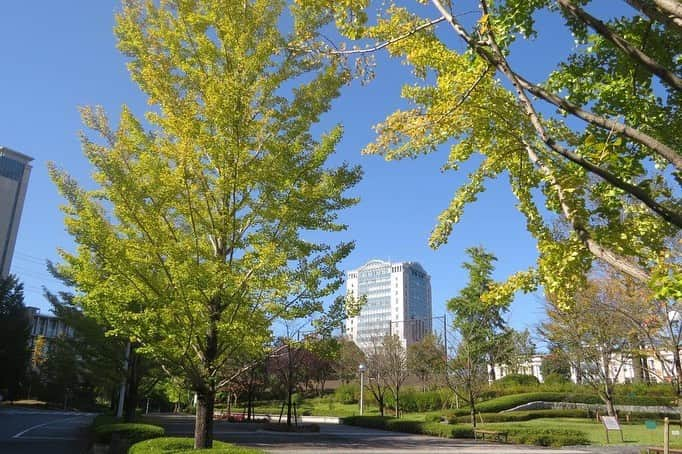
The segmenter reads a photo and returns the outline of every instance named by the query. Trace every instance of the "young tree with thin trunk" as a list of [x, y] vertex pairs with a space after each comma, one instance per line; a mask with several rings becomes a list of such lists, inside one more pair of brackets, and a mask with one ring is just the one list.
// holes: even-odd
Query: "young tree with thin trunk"
[[447, 303], [448, 310], [453, 313], [453, 323], [456, 330], [464, 337], [469, 349], [473, 349], [483, 354], [491, 383], [496, 379], [494, 367], [503, 357], [510, 340], [511, 333], [502, 314], [507, 311], [512, 299], [513, 295], [509, 295], [502, 301], [498, 301], [494, 304], [484, 301], [484, 295], [496, 284], [492, 277], [496, 257], [481, 247], [472, 247], [465, 250], [470, 258], [470, 262], [466, 262], [461, 266], [468, 271], [469, 281], [456, 297], [450, 299]]
[[437, 383], [442, 383], [442, 377], [445, 370], [446, 358], [445, 349], [442, 339], [432, 334], [427, 334], [423, 339], [416, 343], [410, 345], [407, 349], [407, 362], [409, 371], [419, 379], [422, 385], [422, 391], [426, 391], [427, 387], [435, 385]]
[[632, 345], [628, 330], [627, 322], [619, 315], [603, 309], [609, 296], [599, 281], [591, 280], [585, 290], [576, 294], [573, 306], [569, 308], [562, 308], [552, 303], [547, 303], [547, 321], [542, 324], [539, 330], [541, 335], [556, 347], [555, 351], [571, 364], [574, 373], [579, 376], [581, 382], [593, 387], [604, 403], [609, 415], [615, 415], [614, 398], [614, 386], [623, 370], [623, 366], [631, 361], [632, 353], [637, 347]]
[[[153, 106], [142, 121], [125, 106], [116, 126], [111, 126], [102, 109], [83, 108], [83, 121], [100, 139], [82, 134], [83, 149], [95, 170], [96, 190], [86, 190], [66, 173], [50, 165], [50, 173], [65, 200], [66, 227], [78, 246], [74, 252], [61, 251], [64, 262], [59, 270], [75, 283], [84, 311], [106, 321], [114, 333], [141, 344], [140, 351], [161, 363], [169, 372], [183, 377], [197, 394], [195, 448], [211, 447], [215, 393], [224, 384], [219, 372], [230, 358], [261, 347], [274, 318], [300, 318], [321, 309], [321, 299], [339, 289], [343, 276], [335, 265], [351, 251], [353, 244], [327, 245], [318, 232], [335, 232], [346, 227], [337, 221], [337, 212], [357, 202], [343, 194], [360, 179], [360, 170], [347, 165], [331, 166], [327, 161], [341, 138], [340, 125], [316, 141], [310, 131], [349, 77], [340, 66], [297, 51], [295, 46], [316, 38], [317, 14], [277, 0], [233, 0], [159, 1], [126, 0], [117, 18], [115, 30], [120, 50], [128, 57], [129, 72]], [[283, 22], [289, 24], [285, 33], [279, 29]]]
[[395, 417], [400, 418], [400, 392], [402, 387], [409, 375], [407, 360], [407, 352], [398, 336], [390, 335], [383, 338], [381, 344], [382, 353], [385, 363], [386, 376], [388, 385], [394, 399], [395, 411]]

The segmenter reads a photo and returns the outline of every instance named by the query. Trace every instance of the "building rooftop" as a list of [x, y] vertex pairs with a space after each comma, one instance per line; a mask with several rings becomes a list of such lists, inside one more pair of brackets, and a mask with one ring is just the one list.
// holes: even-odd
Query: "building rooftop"
[[26, 164], [34, 160], [33, 158], [29, 156], [11, 149], [6, 147], [0, 146], [0, 156], [6, 156], [13, 159], [20, 161]]

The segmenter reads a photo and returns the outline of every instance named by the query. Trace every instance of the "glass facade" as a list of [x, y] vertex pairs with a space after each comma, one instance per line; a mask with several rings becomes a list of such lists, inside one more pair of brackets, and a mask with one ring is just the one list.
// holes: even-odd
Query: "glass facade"
[[24, 170], [25, 164], [0, 154], [0, 176], [19, 182], [23, 177]]
[[384, 336], [390, 334], [397, 335], [406, 346], [422, 339], [426, 334], [431, 332], [431, 319], [432, 315], [430, 278], [420, 265], [414, 262], [391, 263], [379, 260], [372, 260], [358, 269], [348, 272], [347, 289], [348, 293], [356, 297], [366, 297], [366, 301], [357, 317], [353, 317], [346, 322], [346, 335], [353, 340], [363, 349], [370, 347]]

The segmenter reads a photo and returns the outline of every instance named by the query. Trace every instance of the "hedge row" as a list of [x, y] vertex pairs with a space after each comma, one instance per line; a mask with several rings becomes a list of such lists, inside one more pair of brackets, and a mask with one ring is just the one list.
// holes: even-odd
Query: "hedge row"
[[[503, 396], [476, 404], [476, 412], [489, 413], [494, 413], [513, 408], [517, 406], [536, 401], [559, 402], [598, 403], [602, 403], [598, 396], [585, 394], [572, 394], [549, 392], [534, 392], [532, 393], [525, 393]], [[450, 411], [448, 419], [453, 416], [459, 416], [469, 414], [470, 410], [467, 406], [459, 409]]]
[[265, 452], [259, 449], [236, 446], [232, 444], [218, 441], [213, 441], [213, 448], [209, 450], [204, 450], [198, 451], [193, 449], [194, 443], [194, 438], [189, 438], [164, 437], [138, 442], [129, 449], [128, 454], [187, 454], [199, 452], [209, 452], [219, 454], [265, 454]]
[[[547, 410], [538, 410], [520, 411], [501, 413], [482, 413], [476, 417], [481, 418], [484, 423], [503, 422], [518, 422], [541, 418], [589, 418], [590, 414], [587, 410], [575, 409], [549, 409]], [[470, 422], [470, 415], [462, 415], [460, 416], [454, 416], [448, 419], [450, 424], [465, 423]]]
[[562, 446], [585, 445], [589, 444], [589, 440], [584, 432], [577, 430], [549, 428], [541, 428], [533, 426], [527, 426], [516, 424], [512, 426], [495, 426], [495, 430], [500, 430], [507, 431], [508, 435], [508, 441], [518, 444], [561, 447]]
[[350, 416], [342, 419], [344, 424], [362, 427], [394, 431], [437, 436], [447, 438], [473, 438], [473, 432], [471, 426], [465, 425], [453, 425], [430, 421], [419, 421], [403, 419], [397, 419], [392, 417], [382, 416]]
[[155, 425], [136, 423], [115, 423], [111, 424], [104, 424], [93, 427], [93, 432], [96, 442], [107, 444], [111, 443], [113, 434], [117, 434], [120, 438], [129, 440], [131, 444], [154, 438], [162, 437], [165, 433], [164, 428]]
[[[342, 419], [345, 424], [394, 431], [437, 436], [445, 438], [473, 438], [473, 431], [471, 426], [462, 424], [456, 425], [432, 422], [397, 419], [391, 417], [371, 416], [355, 416]], [[589, 444], [587, 437], [583, 432], [575, 430], [547, 428], [541, 428], [530, 426], [516, 425], [507, 427], [508, 426], [495, 426], [495, 430], [503, 430], [508, 432], [508, 441], [520, 444], [529, 444], [543, 446], [561, 446]]]
[[[536, 401], [581, 403], [590, 404], [603, 404], [603, 402], [597, 395], [572, 393], [546, 392], [534, 392], [530, 393], [523, 393], [503, 396], [482, 402], [476, 404], [477, 412], [488, 413], [494, 413], [510, 409], [520, 405]], [[623, 405], [649, 405], [654, 406], [670, 404], [670, 399], [663, 396], [622, 396], [616, 399], [616, 404]], [[448, 417], [455, 417], [469, 414], [470, 410], [467, 406], [459, 409], [453, 410], [448, 413]]]

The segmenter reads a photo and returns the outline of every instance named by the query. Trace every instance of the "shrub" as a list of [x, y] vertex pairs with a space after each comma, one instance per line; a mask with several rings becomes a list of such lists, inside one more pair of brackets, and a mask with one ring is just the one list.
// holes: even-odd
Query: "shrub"
[[495, 426], [495, 430], [502, 430], [507, 431], [509, 441], [514, 443], [543, 446], [552, 446], [556, 447], [574, 445], [584, 445], [589, 444], [589, 440], [584, 432], [578, 430], [534, 427], [535, 426], [516, 425], [510, 426]]
[[401, 392], [400, 402], [402, 410], [408, 412], [423, 412], [437, 410], [441, 410], [448, 399], [449, 393], [445, 390], [423, 391], [418, 391], [414, 389], [409, 389], [402, 393]]
[[259, 449], [236, 446], [232, 444], [218, 441], [213, 441], [213, 448], [209, 450], [193, 450], [194, 438], [187, 438], [165, 437], [143, 441], [135, 444], [129, 449], [128, 454], [187, 454], [199, 452], [212, 452], [218, 454], [264, 454], [264, 451]]
[[92, 428], [103, 425], [117, 423], [122, 421], [121, 419], [113, 415], [104, 414], [100, 414], [95, 417], [91, 425]]
[[570, 383], [570, 379], [564, 375], [559, 373], [553, 372], [544, 377], [544, 385], [558, 385], [563, 384]]
[[117, 434], [122, 438], [129, 440], [131, 444], [141, 441], [154, 438], [162, 437], [165, 433], [164, 428], [155, 425], [136, 423], [115, 423], [111, 424], [104, 424], [94, 427], [93, 431], [95, 439], [98, 443], [110, 444], [113, 434]]
[[392, 417], [370, 416], [353, 416], [342, 419], [345, 424], [377, 429], [396, 431], [437, 436], [447, 438], [473, 438], [473, 432], [471, 426], [443, 424], [436, 422], [430, 422], [401, 419], [397, 419]]
[[353, 404], [358, 403], [359, 399], [359, 386], [352, 384], [342, 384], [335, 390], [334, 395], [336, 401], [345, 404]]
[[539, 386], [539, 380], [535, 376], [522, 374], [509, 374], [502, 378], [498, 379], [495, 383], [499, 385], [506, 386], [510, 385], [527, 386]]

